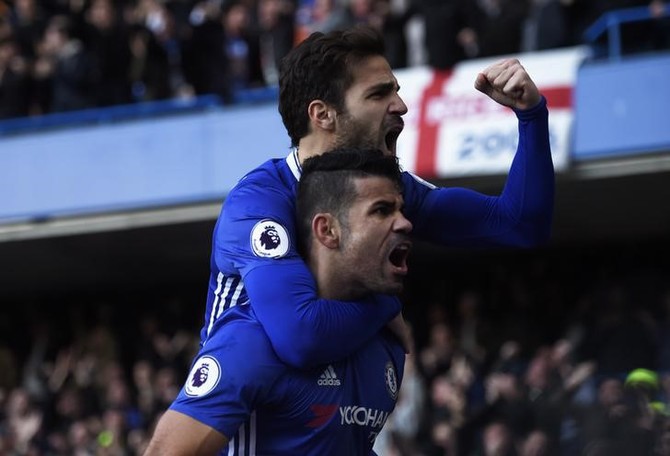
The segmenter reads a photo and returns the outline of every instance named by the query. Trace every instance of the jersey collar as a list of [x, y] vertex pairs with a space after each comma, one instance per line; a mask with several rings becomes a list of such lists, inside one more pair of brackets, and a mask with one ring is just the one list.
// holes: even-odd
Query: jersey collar
[[299, 181], [302, 173], [302, 167], [301, 167], [298, 155], [298, 148], [294, 147], [286, 158], [287, 163], [293, 175], [297, 181]]

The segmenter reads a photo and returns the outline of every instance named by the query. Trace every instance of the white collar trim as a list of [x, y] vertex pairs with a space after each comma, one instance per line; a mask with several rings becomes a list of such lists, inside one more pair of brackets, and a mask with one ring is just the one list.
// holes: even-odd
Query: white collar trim
[[287, 163], [292, 173], [297, 181], [299, 181], [301, 177], [302, 171], [302, 167], [301, 167], [298, 155], [298, 148], [294, 147], [286, 158]]

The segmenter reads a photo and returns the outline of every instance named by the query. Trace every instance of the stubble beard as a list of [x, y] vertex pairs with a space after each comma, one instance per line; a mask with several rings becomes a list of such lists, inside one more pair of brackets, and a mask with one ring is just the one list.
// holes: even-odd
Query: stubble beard
[[[366, 252], [348, 252], [347, 257], [348, 272], [350, 275], [350, 283], [354, 284], [352, 288], [359, 294], [363, 295], [376, 294], [383, 294], [396, 295], [402, 292], [404, 288], [404, 280], [397, 281], [394, 277], [389, 276], [387, 271], [385, 263], [387, 256], [385, 251], [379, 259], [383, 264], [373, 263], [368, 262], [370, 255]], [[342, 244], [343, 250], [357, 248], [349, 246], [347, 236], [344, 234]]]
[[334, 148], [342, 148], [377, 149], [380, 147], [376, 138], [372, 138], [367, 127], [345, 112], [340, 114], [340, 131], [337, 135], [335, 141]]

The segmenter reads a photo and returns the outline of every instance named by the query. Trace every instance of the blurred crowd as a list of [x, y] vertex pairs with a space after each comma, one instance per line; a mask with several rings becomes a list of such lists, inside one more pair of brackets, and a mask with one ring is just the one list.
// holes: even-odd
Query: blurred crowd
[[[583, 256], [537, 257], [521, 264], [502, 259], [485, 260], [488, 265], [473, 272], [465, 262], [455, 261], [437, 267], [447, 285], [433, 296], [427, 295], [428, 306], [409, 316], [420, 332], [414, 332], [418, 347], [409, 358], [399, 403], [377, 444], [380, 456], [629, 456], [670, 455], [670, 270], [663, 256], [644, 265], [625, 255], [602, 256], [587, 262]], [[406, 304], [406, 313], [412, 311], [412, 303]]]
[[[583, 43], [583, 31], [601, 15], [608, 10], [636, 6], [648, 6], [655, 17], [663, 15], [666, 0], [119, 0], [0, 0], [0, 119], [207, 94], [219, 95], [224, 102], [232, 102], [237, 90], [276, 85], [278, 62], [294, 44], [314, 30], [326, 31], [364, 23], [378, 28], [386, 38], [388, 59], [394, 68], [425, 64], [443, 70], [464, 59], [555, 48]], [[629, 31], [637, 48], [652, 49], [668, 47], [668, 23], [660, 19], [650, 26], [645, 24]]]
[[[663, 258], [643, 263], [624, 255], [618, 260], [597, 253], [591, 262], [562, 255], [537, 255], [530, 257], [491, 256], [470, 264], [455, 257], [424, 269], [417, 265], [405, 298], [406, 317], [412, 326], [416, 345], [409, 356], [398, 404], [375, 444], [379, 456], [627, 456], [670, 455], [670, 264]], [[181, 387], [198, 344], [200, 307], [192, 303], [198, 298], [167, 298], [129, 294], [116, 301], [109, 296], [107, 304], [91, 300], [6, 306], [0, 312], [0, 454], [9, 456], [28, 455], [141, 455], [156, 422]]]
[[179, 391], [190, 363], [197, 350], [199, 338], [193, 308], [171, 297], [161, 302], [128, 303], [67, 303], [58, 309], [51, 309], [47, 306], [25, 304], [2, 316], [2, 336], [12, 341], [0, 343], [0, 454], [4, 456], [32, 455], [37, 456], [142, 455], [157, 418], [166, 410]]

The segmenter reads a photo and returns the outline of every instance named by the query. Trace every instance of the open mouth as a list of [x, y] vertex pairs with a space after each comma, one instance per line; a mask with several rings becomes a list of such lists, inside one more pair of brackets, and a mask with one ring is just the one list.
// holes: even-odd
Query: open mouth
[[385, 144], [388, 151], [395, 155], [396, 155], [396, 148], [397, 140], [399, 136], [403, 129], [402, 124], [392, 128], [386, 133], [385, 138]]
[[407, 262], [411, 248], [411, 242], [402, 242], [393, 248], [389, 256], [389, 260], [398, 273], [406, 274], [408, 270]]

